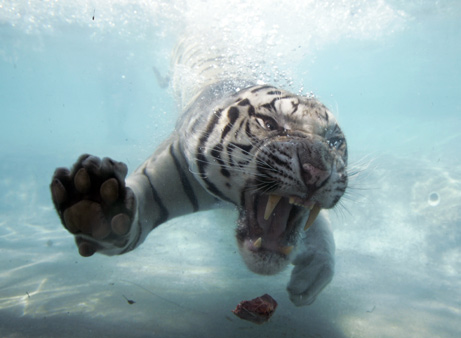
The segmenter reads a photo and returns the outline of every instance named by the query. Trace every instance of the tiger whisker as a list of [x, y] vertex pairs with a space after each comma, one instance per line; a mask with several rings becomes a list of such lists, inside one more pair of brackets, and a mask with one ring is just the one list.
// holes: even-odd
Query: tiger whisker
[[[278, 170], [265, 161], [259, 158], [256, 158], [256, 164], [261, 164], [264, 168], [267, 171], [271, 171], [278, 174]], [[258, 144], [252, 139], [251, 138], [247, 138], [249, 142], [254, 148], [259, 149], [260, 147], [259, 143], [261, 143], [261, 140], [259, 140]], [[243, 155], [247, 155], [253, 159], [255, 155], [243, 149], [239, 148], [237, 148]], [[241, 160], [247, 161], [250, 159], [237, 155], [233, 152], [232, 154], [232, 158], [240, 159]], [[221, 152], [222, 153], [226, 154], [223, 149]], [[235, 125], [231, 124], [232, 128]]]
[[[224, 164], [224, 165], [214, 162], [205, 161], [205, 160], [196, 159], [197, 164], [198, 163], [205, 163], [208, 165], [222, 168], [232, 172], [241, 173], [248, 173], [248, 169], [242, 168], [238, 166], [231, 166]], [[258, 173], [253, 173], [252, 176], [257, 177], [266, 177], [266, 175]], [[189, 170], [192, 174], [200, 175], [200, 173], [192, 171], [190, 167]]]

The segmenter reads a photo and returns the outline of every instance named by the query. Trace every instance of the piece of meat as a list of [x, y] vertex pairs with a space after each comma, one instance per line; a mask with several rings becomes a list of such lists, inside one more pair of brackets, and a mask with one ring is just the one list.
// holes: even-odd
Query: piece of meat
[[256, 298], [249, 301], [241, 301], [232, 312], [237, 316], [242, 319], [247, 320], [253, 322], [257, 324], [261, 324], [269, 320], [273, 313], [274, 313], [277, 306], [277, 303], [269, 294], [265, 294], [261, 296]]

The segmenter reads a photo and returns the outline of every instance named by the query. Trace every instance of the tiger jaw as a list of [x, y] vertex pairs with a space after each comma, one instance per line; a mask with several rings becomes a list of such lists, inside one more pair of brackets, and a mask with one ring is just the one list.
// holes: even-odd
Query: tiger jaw
[[[266, 235], [269, 233], [276, 237], [281, 237], [288, 230], [294, 230], [292, 224], [297, 213], [303, 213], [303, 211], [309, 210], [309, 216], [304, 226], [304, 231], [307, 231], [314, 222], [322, 208], [316, 203], [310, 200], [304, 201], [298, 197], [293, 197], [285, 198], [279, 195], [272, 194], [267, 196], [267, 201], [263, 209], [264, 202], [258, 202], [257, 211], [257, 222], [259, 227], [265, 229]], [[293, 247], [292, 245], [285, 246], [281, 242], [276, 249], [287, 256]], [[259, 250], [262, 246], [263, 236], [255, 240], [254, 247]], [[276, 210], [276, 209], [280, 202], [281, 207]], [[262, 210], [264, 210], [263, 217], [261, 217]], [[286, 244], [291, 244], [289, 239]], [[292, 210], [295, 205], [296, 210]]]
[[302, 221], [310, 210], [308, 219], [303, 229], [307, 230], [314, 221], [320, 211], [320, 207], [312, 201], [302, 201], [297, 197], [285, 197], [278, 195], [253, 195], [247, 194], [245, 200], [245, 210], [241, 210], [241, 216], [239, 220], [239, 226], [237, 230], [237, 237], [240, 251], [245, 262], [252, 271], [262, 274], [275, 274], [282, 270], [289, 262], [289, 257], [296, 243], [299, 231], [303, 225]]
[[[297, 197], [289, 197], [289, 204], [294, 204], [301, 207], [305, 207], [310, 210], [309, 217], [304, 227], [304, 231], [307, 231], [308, 229], [313, 223], [317, 217], [321, 209], [321, 207], [317, 204], [312, 201], [303, 201]], [[271, 217], [272, 213], [282, 197], [278, 195], [270, 195], [267, 202], [264, 214], [264, 219], [267, 220]]]

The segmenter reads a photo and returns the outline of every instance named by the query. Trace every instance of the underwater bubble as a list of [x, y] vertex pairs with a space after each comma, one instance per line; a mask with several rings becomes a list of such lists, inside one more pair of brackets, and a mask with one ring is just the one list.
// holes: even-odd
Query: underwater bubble
[[431, 206], [437, 206], [440, 202], [440, 197], [438, 193], [436, 192], [431, 192], [428, 196], [428, 204]]

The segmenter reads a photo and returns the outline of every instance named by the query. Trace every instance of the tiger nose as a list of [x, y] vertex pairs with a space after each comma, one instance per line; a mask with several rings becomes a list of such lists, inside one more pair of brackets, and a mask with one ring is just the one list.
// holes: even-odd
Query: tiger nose
[[329, 175], [330, 175], [329, 171], [322, 169], [319, 168], [315, 166], [310, 163], [304, 163], [302, 165], [304, 182], [308, 185], [314, 185], [318, 187], [319, 186], [328, 179]]

